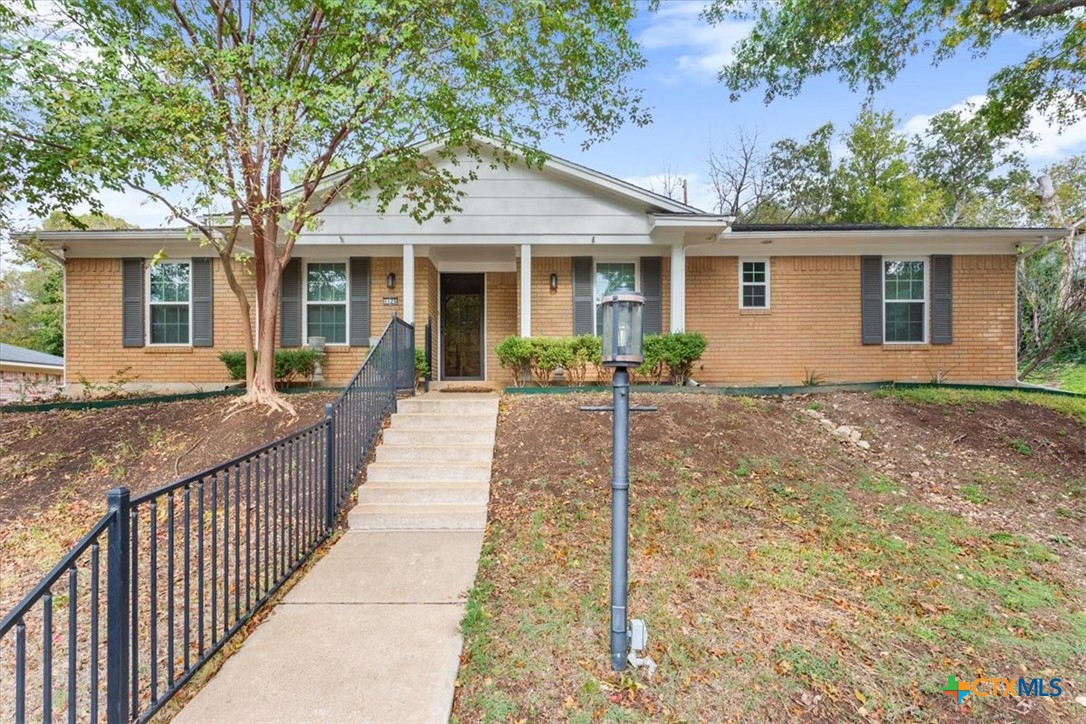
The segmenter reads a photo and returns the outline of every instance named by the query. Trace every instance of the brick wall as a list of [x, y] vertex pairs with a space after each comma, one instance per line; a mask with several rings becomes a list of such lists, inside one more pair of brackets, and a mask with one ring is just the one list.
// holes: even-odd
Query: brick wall
[[[91, 382], [102, 383], [121, 376], [135, 384], [185, 384], [206, 387], [228, 384], [230, 380], [218, 356], [223, 351], [245, 349], [244, 332], [236, 298], [227, 283], [219, 261], [213, 260], [214, 298], [214, 348], [160, 347], [124, 348], [121, 343], [121, 259], [70, 259], [66, 267], [66, 354], [69, 384], [77, 384], [82, 376]], [[403, 316], [402, 257], [376, 257], [371, 260], [371, 337], [380, 336], [394, 310]], [[365, 357], [368, 347], [329, 346], [323, 368], [328, 383], [339, 384], [348, 381]], [[436, 318], [436, 271], [428, 259], [416, 259], [416, 316], [424, 326], [426, 310], [432, 309]], [[239, 275], [239, 280], [253, 299], [255, 295], [255, 282], [250, 275]], [[396, 288], [388, 291], [385, 280], [389, 270], [397, 273]], [[396, 307], [383, 306], [385, 296], [398, 296]]]
[[518, 307], [519, 296], [518, 275], [512, 272], [487, 272], [486, 277], [485, 314], [486, 318], [486, 378], [503, 386], [511, 383], [509, 372], [501, 367], [494, 350], [497, 344], [506, 337], [517, 334], [519, 322]]
[[1015, 256], [954, 256], [953, 345], [863, 345], [860, 339], [860, 257], [772, 257], [770, 310], [739, 310], [738, 305], [738, 260], [734, 257], [696, 257], [687, 260], [687, 330], [703, 332], [710, 343], [693, 377], [701, 382], [725, 383], [800, 384], [809, 372], [822, 376], [823, 382], [888, 380], [929, 381], [940, 373], [949, 381], [1014, 381], [1016, 372]]
[[62, 390], [63, 384], [63, 376], [59, 373], [50, 373], [38, 371], [8, 369], [0, 371], [0, 402], [8, 403], [17, 402], [27, 403], [51, 398]]

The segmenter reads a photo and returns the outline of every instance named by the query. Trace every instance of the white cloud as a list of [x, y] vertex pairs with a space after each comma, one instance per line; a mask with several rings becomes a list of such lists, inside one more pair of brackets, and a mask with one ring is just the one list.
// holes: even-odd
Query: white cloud
[[[1046, 121], [1038, 112], [1031, 112], [1029, 123], [1029, 129], [1036, 139], [1033, 143], [1024, 145], [1019, 149], [1030, 164], [1042, 164], [1058, 160], [1074, 154], [1086, 152], [1086, 117], [1062, 129]], [[973, 95], [956, 104], [933, 114], [918, 114], [906, 120], [901, 130], [911, 135], [924, 135], [927, 131], [931, 118], [938, 113], [949, 110], [960, 112], [964, 111], [970, 115], [986, 101], [986, 95]]]
[[721, 67], [734, 59], [734, 45], [748, 35], [753, 24], [749, 22], [725, 22], [712, 26], [699, 16], [704, 6], [698, 2], [668, 3], [654, 16], [649, 26], [639, 36], [640, 44], [648, 51], [664, 51], [673, 65], [672, 76], [692, 78], [700, 80], [714, 80]]

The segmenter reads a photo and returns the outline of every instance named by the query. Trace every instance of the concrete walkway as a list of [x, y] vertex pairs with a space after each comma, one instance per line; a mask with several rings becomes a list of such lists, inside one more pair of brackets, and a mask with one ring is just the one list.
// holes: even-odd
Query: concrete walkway
[[449, 718], [462, 643], [458, 627], [464, 613], [467, 590], [473, 585], [483, 536], [498, 404], [496, 395], [431, 393], [401, 402], [360, 490], [358, 504], [349, 515], [350, 529], [314, 567], [174, 721], [183, 724], [198, 722], [443, 722]]

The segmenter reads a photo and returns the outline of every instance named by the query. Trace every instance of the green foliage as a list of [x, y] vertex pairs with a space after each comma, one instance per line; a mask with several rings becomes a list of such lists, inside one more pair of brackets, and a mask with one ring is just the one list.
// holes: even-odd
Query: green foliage
[[533, 337], [530, 341], [532, 353], [530, 363], [530, 367], [533, 380], [540, 386], [548, 386], [555, 371], [558, 367], [566, 368], [573, 360], [573, 352], [570, 340], [563, 338], [555, 338]]
[[888, 396], [912, 403], [944, 405], [993, 405], [1008, 401], [1012, 401], [1024, 404], [1046, 407], [1076, 419], [1082, 426], [1086, 426], [1086, 395], [1078, 396], [1058, 395], [1007, 390], [977, 390], [950, 388], [943, 386], [932, 386], [906, 389], [894, 388], [877, 391], [873, 394], [878, 397]]
[[734, 60], [721, 69], [720, 76], [730, 89], [732, 99], [761, 87], [766, 101], [797, 95], [808, 79], [834, 72], [853, 91], [875, 92], [891, 83], [914, 55], [931, 54], [936, 64], [963, 51], [977, 56], [986, 55], [993, 43], [1006, 34], [1029, 36], [1024, 57], [991, 75], [981, 116], [992, 134], [999, 135], [1026, 129], [1032, 110], [1065, 127], [1086, 115], [1080, 92], [1074, 92], [1086, 72], [1086, 28], [1075, 2], [974, 2], [970, 0], [922, 0], [908, 3], [862, 0], [838, 3], [805, 0], [776, 4], [729, 0], [713, 0], [705, 15], [711, 25], [737, 19], [754, 23], [751, 32], [736, 44]]
[[430, 368], [426, 358], [425, 350], [417, 348], [414, 350], [415, 370], [415, 383], [417, 385], [424, 381], [430, 374]]
[[665, 371], [673, 385], [685, 385], [690, 379], [694, 364], [704, 352], [708, 341], [700, 332], [679, 332], [662, 335], [649, 335], [644, 338], [643, 347], [644, 362], [637, 370], [638, 374], [647, 377], [657, 384], [661, 382]]
[[[274, 377], [277, 385], [286, 385], [296, 381], [311, 381], [319, 356], [315, 350], [307, 347], [280, 349], [275, 351]], [[223, 351], [218, 357], [226, 367], [231, 380], [246, 380], [245, 357], [245, 351]]]
[[496, 347], [495, 351], [501, 367], [511, 371], [513, 385], [519, 387], [530, 372], [533, 349], [530, 339], [516, 336], [505, 337]]
[[[288, 247], [337, 198], [371, 202], [379, 211], [394, 210], [421, 221], [454, 213], [478, 166], [541, 165], [545, 158], [531, 147], [550, 135], [580, 129], [587, 145], [610, 136], [625, 123], [644, 124], [650, 119], [630, 78], [646, 62], [628, 28], [638, 9], [634, 0], [543, 2], [535, 0], [482, 0], [465, 3], [375, 2], [249, 3], [242, 12], [199, 3], [96, 2], [89, 0], [58, 0], [50, 14], [0, 11], [0, 223], [17, 202], [39, 215], [89, 202], [93, 212], [102, 210], [96, 194], [103, 188], [143, 190], [222, 259], [228, 276], [233, 272], [238, 233], [251, 229], [254, 269], [267, 270], [260, 284], [261, 327], [275, 326], [281, 266], [289, 258]], [[213, 228], [204, 221], [213, 204], [232, 210], [232, 215]], [[273, 381], [264, 372], [254, 377], [254, 387], [267, 395]], [[420, 142], [444, 141], [424, 158]]]
[[601, 339], [591, 334], [584, 334], [572, 338], [569, 343], [571, 354], [570, 360], [565, 367], [567, 378], [572, 386], [583, 386], [586, 378], [588, 365], [591, 364], [599, 368], [601, 353]]
[[106, 214], [73, 214], [61, 209], [54, 209], [43, 221], [41, 227], [43, 231], [77, 230], [125, 230], [138, 229], [139, 227], [128, 222], [122, 218]]

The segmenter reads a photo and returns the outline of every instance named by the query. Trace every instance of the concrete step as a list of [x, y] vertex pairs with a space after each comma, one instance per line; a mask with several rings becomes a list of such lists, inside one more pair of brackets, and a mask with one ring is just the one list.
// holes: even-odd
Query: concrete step
[[486, 505], [429, 504], [425, 505], [369, 504], [358, 504], [348, 515], [351, 530], [480, 530], [486, 527]]
[[445, 414], [397, 412], [391, 419], [390, 429], [439, 431], [446, 430], [487, 430], [493, 432], [496, 425], [497, 413], [487, 413], [458, 414], [451, 412]]
[[487, 505], [490, 489], [484, 484], [437, 484], [427, 483], [405, 484], [401, 483], [381, 484], [368, 483], [360, 488], [358, 496], [358, 504], [406, 504], [410, 505], [443, 504]]
[[447, 398], [429, 396], [404, 399], [398, 402], [398, 410], [409, 413], [430, 414], [496, 414], [498, 407], [498, 398], [459, 398], [450, 394]]
[[446, 482], [489, 483], [491, 463], [460, 463], [453, 465], [437, 465], [431, 464], [374, 462], [367, 469], [367, 482]]
[[375, 462], [381, 463], [386, 462], [394, 463], [401, 462], [421, 463], [428, 462], [441, 464], [466, 462], [477, 463], [491, 463], [493, 451], [493, 445], [436, 444], [422, 445], [405, 445], [389, 444], [387, 440], [377, 448]]
[[495, 440], [495, 432], [492, 426], [489, 430], [481, 429], [402, 429], [394, 425], [383, 432], [383, 443], [389, 445], [425, 445], [448, 444], [484, 445], [493, 448]]

